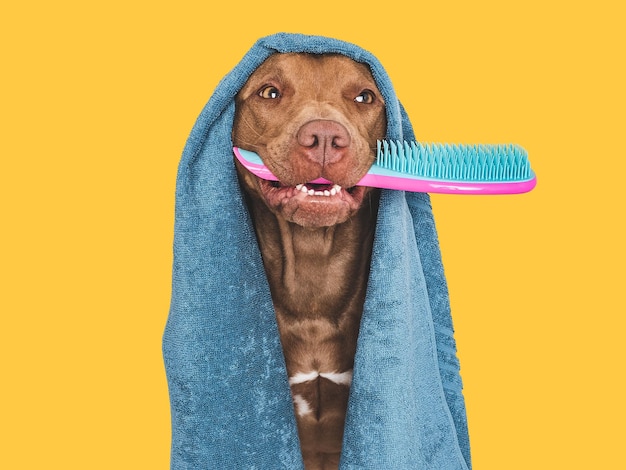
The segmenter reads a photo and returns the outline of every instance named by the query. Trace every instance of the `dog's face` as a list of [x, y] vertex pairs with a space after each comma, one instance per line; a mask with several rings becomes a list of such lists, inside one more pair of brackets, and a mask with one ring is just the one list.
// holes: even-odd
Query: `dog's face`
[[[233, 145], [258, 153], [279, 182], [266, 181], [254, 176], [237, 163], [241, 183], [249, 196], [262, 200], [273, 213], [286, 220], [307, 227], [324, 227], [344, 222], [356, 212], [367, 199], [371, 189], [354, 185], [366, 174], [374, 160], [376, 140], [385, 138], [386, 120], [383, 99], [367, 66], [340, 55], [274, 54], [267, 59], [250, 77], [236, 97], [236, 110], [233, 132]], [[333, 184], [317, 185], [309, 182], [322, 177]]]

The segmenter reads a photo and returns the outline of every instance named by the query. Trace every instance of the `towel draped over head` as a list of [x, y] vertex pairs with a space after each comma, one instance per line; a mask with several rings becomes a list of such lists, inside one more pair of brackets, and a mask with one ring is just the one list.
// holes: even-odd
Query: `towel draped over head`
[[[254, 70], [271, 54], [288, 52], [339, 53], [368, 65], [387, 105], [387, 139], [414, 139], [411, 124], [395, 93], [385, 70], [374, 56], [355, 45], [329, 38], [282, 33], [260, 39], [217, 87], [191, 131], [178, 169], [176, 194], [173, 280], [171, 306], [163, 340], [163, 350], [171, 403], [172, 427], [171, 469], [302, 469], [302, 462], [293, 405], [270, 292], [252, 222], [239, 186], [233, 159], [231, 135], [235, 108], [234, 97]], [[340, 469], [410, 470], [421, 469], [467, 469], [471, 468], [465, 409], [447, 291], [429, 196], [425, 194], [382, 190], [370, 271], [358, 342], [344, 434]]]

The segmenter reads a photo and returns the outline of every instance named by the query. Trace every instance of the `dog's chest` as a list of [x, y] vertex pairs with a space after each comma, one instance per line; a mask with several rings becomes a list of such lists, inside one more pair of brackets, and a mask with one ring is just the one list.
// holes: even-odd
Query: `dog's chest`
[[[300, 427], [307, 421], [316, 428], [314, 435], [342, 429], [352, 378], [352, 371], [367, 282], [367, 264], [370, 258], [360, 256], [362, 247], [354, 243], [337, 243], [340, 239], [335, 237], [335, 250], [312, 250], [313, 243], [308, 238], [306, 246], [292, 252], [284, 248], [285, 243], [275, 252], [264, 250], [264, 260], [269, 281], [295, 409]], [[281, 256], [271, 256], [280, 251]]]
[[338, 322], [323, 318], [311, 319], [302, 319], [286, 318], [278, 309], [277, 316], [295, 411], [301, 426], [321, 427], [327, 432], [337, 432], [342, 429], [352, 378], [352, 371], [360, 312], [352, 312], [344, 317]]

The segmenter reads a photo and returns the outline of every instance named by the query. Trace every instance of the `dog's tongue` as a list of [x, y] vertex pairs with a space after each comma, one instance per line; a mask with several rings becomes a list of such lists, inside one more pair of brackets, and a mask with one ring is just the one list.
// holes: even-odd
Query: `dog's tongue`
[[305, 184], [310, 185], [316, 185], [314, 184], [323, 185], [333, 185], [333, 182], [330, 181], [324, 178], [320, 177]]

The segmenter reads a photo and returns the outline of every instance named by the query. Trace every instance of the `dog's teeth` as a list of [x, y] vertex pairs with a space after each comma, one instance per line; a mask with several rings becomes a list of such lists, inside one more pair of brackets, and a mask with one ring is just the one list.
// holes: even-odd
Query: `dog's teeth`
[[309, 189], [311, 190], [308, 190], [308, 195], [312, 195], [311, 196], [315, 195], [315, 191], [313, 189]]
[[314, 195], [319, 196], [323, 196], [324, 194], [324, 192], [322, 191], [315, 191]]
[[303, 185], [304, 184], [299, 184], [297, 185], [296, 186], [296, 190], [300, 191], [302, 189]]
[[308, 188], [306, 186], [302, 185], [301, 186], [300, 191], [304, 193], [308, 193]]
[[327, 197], [331, 195], [330, 191], [326, 190], [322, 193], [325, 194], [323, 195]]

